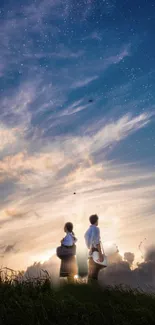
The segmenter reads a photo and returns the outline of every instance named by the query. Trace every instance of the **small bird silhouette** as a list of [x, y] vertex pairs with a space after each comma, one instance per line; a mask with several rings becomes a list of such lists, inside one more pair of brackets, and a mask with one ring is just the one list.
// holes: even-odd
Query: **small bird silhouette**
[[74, 192], [74, 196], [76, 193], [77, 192]]
[[89, 99], [89, 101], [87, 102], [92, 103], [93, 101], [93, 99]]

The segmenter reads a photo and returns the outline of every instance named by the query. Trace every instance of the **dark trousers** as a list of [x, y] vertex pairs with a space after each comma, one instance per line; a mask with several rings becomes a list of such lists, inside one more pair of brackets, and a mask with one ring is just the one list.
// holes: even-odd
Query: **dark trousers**
[[91, 256], [88, 261], [88, 282], [93, 282], [93, 280], [98, 280], [98, 275], [100, 270], [104, 268], [105, 267], [94, 262], [93, 258]]

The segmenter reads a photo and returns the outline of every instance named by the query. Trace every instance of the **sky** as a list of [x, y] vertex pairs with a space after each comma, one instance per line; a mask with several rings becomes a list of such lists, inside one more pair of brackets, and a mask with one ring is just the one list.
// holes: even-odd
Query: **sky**
[[145, 239], [148, 244], [154, 244], [155, 219], [155, 59], [154, 31], [155, 27], [155, 4], [153, 0], [129, 0], [49, 0], [23, 1], [1, 0], [0, 5], [0, 212], [0, 264], [16, 269], [24, 269], [35, 262], [44, 261], [52, 255], [64, 235], [63, 226], [66, 221], [73, 221], [76, 235], [79, 240], [79, 247], [84, 248], [83, 236], [89, 225], [89, 216], [95, 213], [99, 214], [101, 235], [103, 243], [116, 243], [122, 253], [133, 252], [138, 259], [142, 258], [138, 244]]

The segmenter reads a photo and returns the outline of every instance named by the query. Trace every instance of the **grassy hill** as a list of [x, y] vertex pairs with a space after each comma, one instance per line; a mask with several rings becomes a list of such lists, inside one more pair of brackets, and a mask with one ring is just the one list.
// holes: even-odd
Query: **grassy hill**
[[103, 290], [97, 286], [89, 286], [85, 284], [70, 285], [66, 285], [58, 289], [53, 289], [48, 279], [42, 283], [39, 279], [35, 285], [29, 282], [23, 283], [13, 283], [8, 281], [0, 283], [0, 325], [58, 325], [77, 325], [75, 324], [92, 325], [104, 324], [113, 325], [126, 325], [131, 324], [138, 325], [149, 324], [147, 325], [155, 324], [155, 296], [142, 293], [130, 290], [123, 291], [120, 287], [113, 289], [108, 288]]

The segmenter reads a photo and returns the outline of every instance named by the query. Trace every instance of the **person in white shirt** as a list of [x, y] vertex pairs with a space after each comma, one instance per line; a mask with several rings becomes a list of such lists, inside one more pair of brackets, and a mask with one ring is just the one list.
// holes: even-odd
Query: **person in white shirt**
[[72, 232], [68, 232], [67, 227], [68, 228], [68, 224], [67, 222], [67, 226], [65, 224], [65, 228], [66, 236], [61, 240], [61, 244], [64, 246], [72, 246], [76, 243], [77, 239], [76, 239], [74, 234], [72, 230]]
[[102, 251], [100, 235], [100, 230], [98, 226], [98, 217], [95, 213], [94, 215], [91, 215], [89, 219], [91, 225], [90, 226], [86, 232], [84, 238], [85, 236], [85, 239], [86, 245], [89, 250], [89, 254], [88, 271], [88, 282], [92, 282], [92, 280], [96, 280], [98, 279], [98, 275], [99, 271], [104, 267], [102, 265], [95, 263], [92, 257], [92, 253], [95, 251], [98, 251], [99, 253], [99, 258], [100, 262], [103, 262], [104, 258], [104, 252]]
[[[61, 261], [60, 272], [60, 277], [67, 277], [69, 283], [75, 282], [74, 281], [74, 277], [77, 273], [77, 264], [75, 255], [72, 256], [63, 258]], [[77, 239], [73, 231], [73, 225], [71, 222], [67, 222], [64, 227], [64, 231], [66, 234], [66, 235], [61, 241], [61, 245], [66, 247], [69, 249], [73, 247], [77, 241]]]

